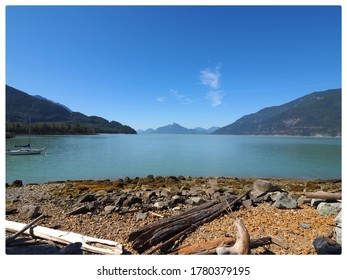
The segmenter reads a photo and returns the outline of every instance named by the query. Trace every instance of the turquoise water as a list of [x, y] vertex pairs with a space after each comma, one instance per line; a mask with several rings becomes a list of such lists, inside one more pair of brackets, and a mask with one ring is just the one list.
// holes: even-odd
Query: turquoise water
[[[215, 176], [246, 177], [271, 177], [304, 178], [308, 179], [317, 178], [341, 178], [341, 138], [258, 136], [190, 135], [141, 134], [139, 135], [104, 135], [82, 136], [32, 136], [31, 142], [33, 147], [47, 147], [47, 155], [15, 156], [6, 155], [6, 182], [10, 183], [16, 179], [20, 179], [27, 183], [59, 180], [96, 179], [111, 179], [151, 175]], [[7, 148], [20, 144], [27, 144], [27, 137], [17, 137], [13, 139], [6, 139]]]

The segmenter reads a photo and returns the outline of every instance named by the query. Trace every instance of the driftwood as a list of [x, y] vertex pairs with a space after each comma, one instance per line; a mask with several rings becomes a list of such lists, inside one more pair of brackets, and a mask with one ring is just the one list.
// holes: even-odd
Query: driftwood
[[[181, 247], [174, 253], [181, 255], [204, 255], [217, 254], [216, 252], [216, 248], [222, 245], [223, 246], [233, 246], [235, 243], [236, 239], [232, 237], [219, 237], [221, 238], [216, 238], [209, 241], [207, 241], [195, 244], [187, 245]], [[250, 249], [254, 249], [263, 246], [272, 244], [272, 240], [271, 237], [266, 237], [250, 239]]]
[[43, 213], [42, 215], [41, 215], [28, 224], [26, 225], [13, 235], [6, 238], [6, 245], [8, 245], [12, 243], [17, 237], [23, 233], [28, 229], [31, 227], [40, 220], [46, 217]]
[[132, 248], [142, 253], [149, 249], [151, 249], [145, 253], [150, 254], [160, 249], [165, 252], [169, 251], [175, 243], [178, 240], [182, 238], [187, 234], [195, 230], [199, 226], [207, 222], [209, 222], [225, 213], [229, 210], [252, 190], [249, 190], [243, 194], [237, 197], [231, 197], [222, 202], [218, 200], [214, 200], [203, 204], [189, 210], [181, 214], [161, 220], [157, 222], [148, 225], [130, 234], [128, 239], [132, 244]]
[[7, 246], [6, 249], [6, 254], [12, 254], [29, 255], [27, 254], [34, 255], [32, 254], [39, 255], [44, 255], [48, 254], [50, 255], [71, 254], [83, 254], [83, 253], [81, 249], [82, 243], [78, 242], [70, 244], [61, 249], [60, 249], [54, 244], [52, 244], [44, 242], [38, 242], [36, 241], [34, 242], [39, 244], [33, 244], [32, 242], [28, 241], [29, 242], [24, 242], [21, 244], [11, 244], [11, 246]]
[[321, 191], [317, 191], [319, 192], [306, 192], [302, 194], [308, 198], [318, 199], [329, 200], [341, 200], [342, 196], [342, 194], [340, 193], [333, 193]]
[[[118, 255], [122, 253], [122, 246], [120, 243], [108, 240], [100, 239], [95, 238], [71, 232], [56, 230], [45, 227], [39, 226], [35, 226], [28, 229], [23, 232], [23, 234], [31, 235], [37, 237], [47, 240], [49, 240], [63, 244], [69, 244], [78, 242], [81, 243], [81, 248], [86, 251], [99, 254]], [[26, 224], [6, 220], [5, 223], [6, 230], [11, 231], [17, 231], [22, 229]]]
[[245, 226], [241, 220], [237, 219], [234, 222], [234, 223], [237, 229], [237, 236], [235, 244], [231, 246], [221, 245], [216, 248], [216, 253], [219, 255], [246, 255], [250, 254], [250, 236]]

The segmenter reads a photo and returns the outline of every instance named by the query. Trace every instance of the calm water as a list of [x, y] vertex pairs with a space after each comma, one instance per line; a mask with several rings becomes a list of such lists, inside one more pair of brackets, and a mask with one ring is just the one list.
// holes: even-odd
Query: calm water
[[[77, 179], [110, 179], [151, 175], [218, 176], [245, 177], [284, 177], [307, 178], [341, 178], [341, 139], [335, 138], [322, 138], [300, 137], [200, 135], [172, 135], [147, 134], [143, 135], [105, 135], [83, 136], [32, 136], [32, 147], [47, 147], [47, 155], [15, 156], [6, 155], [6, 182], [11, 182], [16, 179], [22, 179], [25, 183], [34, 182], [44, 182], [56, 180]], [[18, 137], [6, 140], [7, 149], [19, 144], [27, 144], [27, 137]]]

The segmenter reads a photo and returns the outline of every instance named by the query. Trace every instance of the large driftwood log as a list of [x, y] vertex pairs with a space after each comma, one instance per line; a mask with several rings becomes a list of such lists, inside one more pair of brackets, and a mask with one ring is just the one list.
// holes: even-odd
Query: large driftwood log
[[132, 248], [141, 253], [149, 249], [151, 249], [145, 254], [150, 254], [160, 249], [166, 252], [174, 245], [176, 241], [191, 232], [204, 223], [209, 222], [218, 217], [226, 213], [232, 209], [232, 207], [251, 191], [249, 190], [243, 194], [237, 197], [228, 198], [222, 202], [215, 200], [203, 204], [181, 214], [167, 218], [152, 224], [150, 224], [130, 234], [128, 239], [132, 244]]
[[47, 243], [42, 243], [33, 245], [28, 242], [30, 244], [26, 244], [27, 242], [24, 243], [16, 246], [11, 246], [14, 245], [8, 246], [6, 248], [6, 254], [10, 254], [31, 255], [50, 255], [73, 254], [83, 254], [81, 247], [82, 244], [80, 242], [72, 243], [68, 245], [61, 249], [59, 249], [56, 245]]
[[19, 230], [19, 231], [12, 235], [6, 238], [6, 245], [8, 245], [12, 243], [17, 237], [23, 233], [28, 229], [31, 227], [40, 220], [46, 217], [43, 213], [42, 215], [41, 215], [28, 224], [23, 226], [23, 228]]
[[[23, 234], [32, 235], [41, 238], [45, 240], [49, 240], [63, 244], [69, 244], [79, 242], [82, 244], [81, 249], [87, 251], [100, 254], [114, 255], [118, 255], [122, 253], [122, 246], [120, 243], [113, 241], [95, 238], [71, 232], [62, 231], [40, 226], [36, 226], [31, 228], [24, 231]], [[25, 224], [6, 220], [5, 223], [6, 230], [11, 231], [17, 231], [21, 229], [26, 226]]]
[[308, 198], [318, 199], [329, 200], [341, 200], [342, 196], [342, 194], [340, 193], [333, 193], [321, 191], [317, 191], [319, 192], [306, 192], [302, 194]]

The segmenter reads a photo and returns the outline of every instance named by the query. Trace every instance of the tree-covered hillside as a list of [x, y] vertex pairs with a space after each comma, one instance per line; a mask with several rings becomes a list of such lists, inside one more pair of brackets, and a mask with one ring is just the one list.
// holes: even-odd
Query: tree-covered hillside
[[314, 136], [318, 135], [335, 136], [341, 136], [341, 89], [333, 89], [331, 90], [311, 93], [293, 101], [282, 105], [265, 108], [256, 113], [244, 116], [233, 123], [217, 130], [215, 134], [255, 135], [291, 135]]
[[133, 128], [115, 121], [110, 122], [102, 117], [94, 116], [87, 116], [78, 112], [72, 112], [64, 106], [41, 97], [36, 97], [6, 85], [6, 131], [17, 134], [23, 134], [28, 132], [28, 125], [31, 120], [31, 132], [34, 134], [84, 134], [107, 133], [114, 133], [137, 134]]

